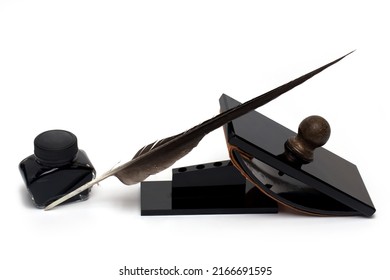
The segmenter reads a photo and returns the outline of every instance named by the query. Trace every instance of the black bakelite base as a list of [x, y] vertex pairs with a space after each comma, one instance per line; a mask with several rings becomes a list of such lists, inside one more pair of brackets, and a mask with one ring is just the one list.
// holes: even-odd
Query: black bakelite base
[[243, 214], [266, 213], [278, 213], [278, 208], [277, 203], [263, 194], [260, 190], [244, 178], [234, 166], [228, 161], [217, 162], [173, 169], [172, 181], [150, 181], [141, 183], [141, 215], [188, 215], [211, 214]]

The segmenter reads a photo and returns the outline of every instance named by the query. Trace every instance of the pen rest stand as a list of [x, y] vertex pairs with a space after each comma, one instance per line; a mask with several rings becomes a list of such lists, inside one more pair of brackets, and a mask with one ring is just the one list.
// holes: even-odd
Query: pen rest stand
[[180, 215], [203, 214], [237, 214], [260, 213], [276, 213], [278, 210], [276, 202], [269, 198], [250, 182], [245, 179], [230, 161], [217, 162], [178, 168], [172, 170], [172, 181], [147, 181], [141, 183], [141, 215]]
[[[305, 119], [299, 126], [298, 134], [257, 112], [253, 111], [223, 126], [231, 161], [218, 162], [178, 168], [172, 170], [172, 181], [141, 182], [141, 215], [173, 215], [208, 214], [276, 213], [280, 204], [299, 212], [312, 215], [329, 216], [373, 216], [375, 208], [357, 168], [355, 165], [321, 147], [325, 144], [330, 135], [330, 126], [322, 117], [314, 116]], [[221, 112], [235, 107], [241, 103], [223, 94], [220, 99]]]

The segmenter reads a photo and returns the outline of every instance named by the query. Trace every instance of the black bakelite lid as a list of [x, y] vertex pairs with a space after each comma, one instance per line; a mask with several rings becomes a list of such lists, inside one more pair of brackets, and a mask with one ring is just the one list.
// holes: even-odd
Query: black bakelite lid
[[61, 130], [51, 130], [42, 133], [37, 136], [34, 141], [34, 153], [40, 162], [51, 165], [60, 165], [72, 162], [78, 152], [77, 137], [72, 133], [67, 131]]

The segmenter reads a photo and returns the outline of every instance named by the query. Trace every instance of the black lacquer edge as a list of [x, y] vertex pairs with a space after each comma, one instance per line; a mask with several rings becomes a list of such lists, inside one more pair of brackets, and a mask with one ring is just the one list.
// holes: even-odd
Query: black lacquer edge
[[[324, 182], [315, 178], [303, 171], [287, 164], [277, 159], [272, 155], [255, 147], [247, 141], [235, 134], [232, 122], [231, 122], [223, 126], [227, 140], [232, 146], [239, 147], [239, 149], [251, 155], [256, 158], [290, 176], [301, 181], [306, 184], [316, 189], [322, 193], [330, 197], [355, 210], [361, 214], [368, 217], [372, 216], [375, 212], [377, 210], [360, 201]], [[227, 110], [228, 108], [226, 97], [228, 97], [227, 95], [223, 94], [220, 99], [221, 110]], [[269, 193], [265, 187], [261, 186], [267, 193]], [[336, 215], [336, 212], [332, 213]], [[295, 204], [290, 202], [289, 202], [291, 204]]]

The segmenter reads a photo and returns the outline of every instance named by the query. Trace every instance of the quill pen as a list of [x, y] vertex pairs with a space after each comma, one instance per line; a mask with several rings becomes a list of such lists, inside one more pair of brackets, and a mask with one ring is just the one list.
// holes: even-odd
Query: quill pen
[[300, 77], [280, 86], [236, 107], [226, 111], [184, 132], [155, 142], [145, 146], [136, 153], [132, 160], [118, 166], [69, 193], [48, 205], [44, 210], [49, 210], [105, 179], [111, 176], [115, 176], [123, 183], [127, 185], [135, 184], [141, 182], [150, 176], [164, 170], [172, 165], [178, 160], [190, 152], [202, 139], [206, 134], [239, 117], [271, 101], [286, 92], [303, 83], [315, 75], [341, 60], [351, 52], [323, 66]]

